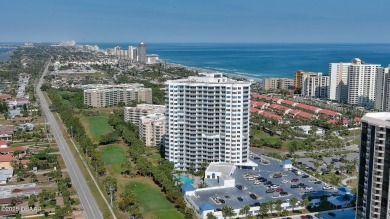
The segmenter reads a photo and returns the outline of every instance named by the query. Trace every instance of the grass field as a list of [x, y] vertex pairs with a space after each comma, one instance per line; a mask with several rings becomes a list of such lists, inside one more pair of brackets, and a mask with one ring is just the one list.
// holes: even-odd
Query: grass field
[[[280, 138], [276, 135], [272, 136], [265, 132], [260, 130], [254, 129], [256, 128], [251, 128], [251, 135], [252, 135], [254, 139], [267, 139], [271, 142], [276, 142], [277, 138], [278, 139]], [[286, 149], [287, 150], [289, 145], [291, 142], [291, 140], [282, 141], [282, 149]]]
[[106, 167], [107, 166], [109, 166], [109, 169], [115, 174], [120, 174], [121, 172], [121, 165], [126, 159], [126, 152], [120, 145], [116, 145], [115, 144], [111, 145], [101, 146], [100, 150], [101, 150]]
[[145, 213], [149, 213], [160, 219], [180, 219], [184, 218], [184, 215], [177, 211], [171, 203], [167, 200], [165, 196], [160, 190], [150, 179], [146, 180], [146, 178], [141, 178], [137, 179], [132, 179], [129, 183], [136, 198], [140, 205], [142, 206]]
[[86, 131], [89, 136], [96, 142], [98, 141], [100, 136], [104, 134], [106, 134], [113, 130], [113, 129], [108, 123], [108, 115], [102, 115], [100, 116], [95, 116], [83, 117], [82, 120], [83, 123], [86, 128]]

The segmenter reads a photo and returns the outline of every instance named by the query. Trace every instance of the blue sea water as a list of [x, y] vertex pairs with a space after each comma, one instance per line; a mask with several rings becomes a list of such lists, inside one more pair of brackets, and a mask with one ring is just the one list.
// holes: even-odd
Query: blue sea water
[[[382, 64], [382, 66], [387, 66], [390, 62], [390, 44], [303, 44], [262, 44], [258, 43], [236, 44], [197, 44], [193, 43], [185, 44], [161, 43], [157, 44], [149, 43], [147, 46], [147, 54], [157, 53], [163, 61], [216, 71], [226, 72], [226, 73], [254, 78], [277, 77], [293, 77], [293, 73], [298, 70], [323, 72], [326, 76], [329, 70], [329, 63], [334, 62], [349, 62], [354, 58], [359, 58], [368, 63]], [[134, 43], [99, 43], [98, 46], [103, 49], [118, 46], [125, 50], [129, 45], [138, 46]]]

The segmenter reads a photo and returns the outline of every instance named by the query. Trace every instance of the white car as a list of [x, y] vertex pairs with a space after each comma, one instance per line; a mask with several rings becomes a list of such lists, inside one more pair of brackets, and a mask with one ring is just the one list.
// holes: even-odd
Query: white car
[[335, 188], [331, 186], [330, 186], [325, 186], [324, 185], [323, 190], [330, 190]]
[[313, 190], [313, 188], [311, 187], [306, 187], [305, 190]]
[[260, 181], [256, 181], [255, 180], [254, 185], [258, 185], [262, 183]]
[[275, 185], [271, 185], [270, 187], [271, 189], [275, 189], [279, 188], [279, 186], [274, 184]]
[[287, 180], [283, 180], [282, 183], [285, 183], [283, 184], [290, 182]]
[[248, 177], [247, 180], [252, 181], [256, 180], [255, 179], [254, 177]]

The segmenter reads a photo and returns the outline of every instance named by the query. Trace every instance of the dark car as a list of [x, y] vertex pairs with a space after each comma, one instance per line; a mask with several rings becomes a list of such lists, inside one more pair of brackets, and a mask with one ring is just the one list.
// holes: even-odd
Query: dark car
[[243, 198], [241, 197], [237, 197], [237, 198], [241, 203], [243, 200]]
[[220, 201], [223, 205], [225, 202], [225, 200], [223, 199], [219, 199], [219, 203]]
[[277, 192], [283, 192], [284, 191], [283, 188], [279, 188], [281, 187], [277, 188], [274, 190]]
[[301, 188], [304, 188], [305, 186], [305, 184], [304, 183], [300, 183], [297, 185]]
[[251, 206], [249, 207], [253, 207], [260, 206], [260, 204], [261, 203], [257, 202], [249, 205]]
[[295, 188], [299, 188], [299, 186], [297, 185], [292, 185], [289, 187], [294, 189]]
[[311, 176], [307, 175], [302, 175], [302, 178], [309, 178]]
[[257, 196], [254, 194], [252, 193], [248, 196], [251, 196], [249, 197], [255, 200], [257, 199]]
[[274, 184], [270, 181], [268, 181], [263, 184], [265, 185], [270, 185]]
[[314, 216], [319, 219], [322, 219], [322, 216], [318, 215], [320, 214], [315, 214]]
[[307, 218], [309, 219], [313, 219], [313, 216], [309, 215], [307, 215]]
[[296, 178], [295, 178], [290, 181], [292, 182], [298, 182], [300, 180]]
[[288, 192], [280, 192], [280, 194], [279, 192], [280, 196], [288, 196]]
[[229, 199], [231, 197], [227, 195], [223, 197], [227, 198], [225, 199]]
[[259, 182], [263, 182], [261, 183], [267, 182], [267, 179], [263, 178], [264, 179], [259, 179]]
[[328, 215], [332, 216], [330, 217], [335, 217], [337, 215], [335, 213], [331, 212], [329, 212]]
[[256, 160], [262, 159], [259, 157], [254, 157], [255, 161]]
[[267, 192], [265, 193], [272, 193], [276, 191], [273, 189], [269, 189], [265, 191]]
[[277, 174], [273, 175], [273, 178], [282, 178], [282, 175], [280, 174]]
[[317, 181], [315, 182], [313, 183], [315, 184], [322, 184], [322, 181]]
[[243, 187], [244, 186], [240, 185], [235, 186], [240, 190], [244, 189], [243, 188]]
[[285, 218], [281, 218], [284, 219], [293, 219], [290, 217], [283, 217]]

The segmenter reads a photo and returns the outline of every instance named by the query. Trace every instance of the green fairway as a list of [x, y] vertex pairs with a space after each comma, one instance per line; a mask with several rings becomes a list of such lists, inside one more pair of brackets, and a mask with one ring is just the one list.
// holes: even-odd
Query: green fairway
[[100, 136], [104, 134], [106, 134], [113, 130], [113, 129], [108, 123], [108, 116], [106, 115], [102, 115], [104, 116], [94, 116], [84, 117], [82, 120], [86, 128], [87, 133], [94, 141], [98, 141]]
[[105, 145], [107, 146], [102, 146], [101, 150], [104, 162], [107, 167], [115, 174], [120, 174], [121, 172], [121, 165], [126, 159], [126, 153], [120, 145]]
[[129, 183], [136, 198], [139, 203], [143, 208], [145, 212], [152, 214], [158, 218], [165, 219], [181, 219], [185, 217], [182, 214], [174, 208], [173, 204], [168, 201], [165, 196], [159, 189], [152, 186], [148, 182], [143, 179], [133, 179], [135, 180]]

